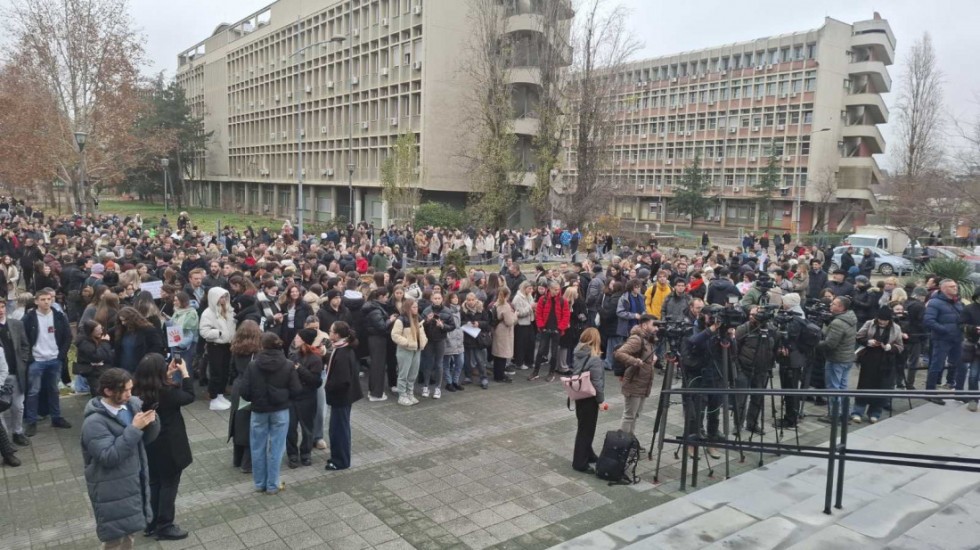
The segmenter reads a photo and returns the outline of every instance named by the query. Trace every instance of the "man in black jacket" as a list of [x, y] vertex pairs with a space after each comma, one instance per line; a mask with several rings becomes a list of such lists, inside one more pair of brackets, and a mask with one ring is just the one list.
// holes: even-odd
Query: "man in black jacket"
[[874, 318], [875, 314], [879, 309], [878, 302], [881, 295], [880, 292], [875, 292], [877, 289], [870, 286], [869, 280], [865, 275], [860, 275], [855, 278], [853, 294], [852, 308], [857, 318], [858, 326], [862, 326], [867, 321]]
[[926, 339], [927, 333], [924, 322], [925, 308], [925, 302], [929, 291], [923, 287], [917, 287], [912, 290], [910, 298], [904, 303], [909, 323], [909, 337], [906, 343], [907, 347], [907, 361], [905, 376], [905, 389], [910, 390], [915, 389], [915, 378], [920, 365], [922, 349]]
[[58, 388], [58, 383], [63, 369], [67, 368], [67, 356], [71, 343], [71, 330], [66, 315], [52, 308], [55, 294], [52, 289], [46, 288], [39, 291], [35, 299], [36, 309], [30, 311], [22, 318], [28, 342], [31, 347], [30, 365], [28, 369], [28, 389], [25, 408], [26, 435], [30, 437], [36, 434], [38, 414], [38, 403], [41, 392], [46, 392], [53, 428], [70, 428], [71, 424], [61, 416]]
[[505, 283], [511, 292], [511, 296], [516, 296], [518, 290], [521, 283], [525, 281], [526, 279], [518, 263], [514, 262], [510, 266], [507, 272], [504, 276]]
[[855, 266], [856, 264], [852, 254], [853, 254], [854, 250], [852, 247], [848, 247], [841, 255], [841, 260], [839, 268], [845, 272], [845, 274], [849, 272], [850, 268]]
[[335, 322], [340, 321], [346, 322], [348, 325], [352, 325], [351, 313], [343, 304], [342, 296], [340, 290], [330, 290], [326, 292], [327, 302], [319, 308], [317, 314], [320, 330], [325, 333], [329, 333], [330, 326]]
[[707, 304], [712, 304], [726, 306], [729, 302], [729, 297], [734, 296], [740, 300], [742, 296], [730, 278], [728, 269], [720, 266], [716, 272], [717, 278], [710, 282], [706, 298]]
[[443, 368], [443, 358], [445, 354], [447, 335], [456, 328], [455, 320], [449, 309], [443, 305], [443, 295], [438, 292], [433, 292], [431, 296], [431, 305], [424, 310], [422, 314], [423, 326], [429, 341], [422, 352], [421, 359], [422, 380], [423, 386], [422, 397], [429, 397], [429, 386], [433, 387], [432, 399], [441, 399], [441, 392]]
[[386, 307], [388, 292], [383, 286], [371, 292], [368, 302], [363, 306], [364, 316], [364, 323], [370, 360], [370, 365], [368, 378], [369, 386], [369, 401], [385, 401], [387, 397], [385, 390], [385, 377], [387, 361], [387, 342], [390, 337], [391, 328], [397, 315], [389, 314]]
[[11, 408], [3, 414], [3, 420], [7, 428], [11, 433], [13, 442], [20, 446], [29, 446], [30, 442], [24, 433], [23, 420], [25, 395], [28, 387], [28, 369], [31, 347], [28, 341], [24, 327], [20, 320], [8, 319], [6, 315], [6, 308], [0, 306], [0, 344], [9, 369], [9, 376], [13, 377], [14, 383]]
[[811, 269], [808, 275], [808, 290], [806, 296], [811, 299], [818, 299], [822, 290], [826, 286], [828, 279], [827, 273], [822, 268], [822, 262], [814, 257], [810, 262]]
[[842, 269], [836, 269], [832, 276], [832, 280], [827, 282], [825, 288], [830, 289], [836, 298], [837, 297], [845, 296], [852, 300], [855, 291], [853, 285], [845, 280], [846, 272]]

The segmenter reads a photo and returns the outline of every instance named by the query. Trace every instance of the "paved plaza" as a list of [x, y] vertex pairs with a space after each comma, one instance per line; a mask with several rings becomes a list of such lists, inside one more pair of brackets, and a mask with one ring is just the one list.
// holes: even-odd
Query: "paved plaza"
[[[202, 398], [183, 410], [195, 461], [184, 473], [177, 503], [177, 523], [191, 533], [187, 540], [161, 543], [137, 535], [138, 547], [172, 549], [302, 548], [367, 549], [543, 549], [569, 541], [684, 496], [678, 489], [679, 464], [672, 449], [664, 451], [660, 485], [652, 483], [654, 463], [642, 459], [637, 473], [644, 479], [637, 486], [610, 486], [595, 477], [573, 471], [570, 464], [576, 419], [565, 407], [565, 397], [559, 383], [530, 382], [519, 372], [513, 384], [494, 384], [486, 391], [470, 385], [465, 392], [444, 393], [441, 400], [426, 399], [409, 409], [390, 400], [380, 403], [358, 402], [353, 409], [353, 468], [343, 472], [325, 472], [326, 452], [314, 451], [314, 465], [293, 470], [283, 467], [286, 490], [277, 496], [255, 495], [250, 477], [231, 466], [232, 447], [227, 440], [228, 411], [210, 411]], [[30, 548], [89, 549], [98, 547], [91, 507], [86, 493], [79, 444], [80, 413], [86, 397], [72, 396], [61, 399], [65, 416], [75, 424], [72, 430], [54, 430], [43, 420], [31, 447], [18, 451], [24, 466], [0, 468], [4, 490], [0, 504], [0, 550]], [[598, 453], [605, 431], [618, 428], [623, 405], [618, 381], [608, 374], [606, 394], [611, 408], [600, 414], [595, 446]], [[828, 427], [810, 418], [800, 425], [801, 444], [820, 444], [828, 439]], [[656, 405], [656, 398], [649, 400], [637, 428], [643, 446], [649, 445]], [[672, 406], [668, 421], [669, 434], [680, 434], [682, 419], [680, 404]], [[757, 468], [758, 454], [741, 463], [732, 461], [732, 476]], [[723, 465], [716, 462], [714, 479], [702, 471], [699, 487], [717, 483], [724, 474]], [[909, 407], [907, 400], [895, 400], [896, 413]], [[812, 407], [812, 415], [821, 414], [822, 408]]]

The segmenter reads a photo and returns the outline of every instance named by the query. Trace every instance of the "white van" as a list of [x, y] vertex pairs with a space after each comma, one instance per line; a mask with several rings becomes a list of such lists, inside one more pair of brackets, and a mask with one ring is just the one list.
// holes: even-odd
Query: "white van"
[[864, 226], [861, 233], [852, 234], [845, 239], [844, 243], [857, 247], [878, 248], [896, 254], [901, 254], [905, 248], [909, 246], [909, 239], [904, 233], [895, 229], [884, 226]]

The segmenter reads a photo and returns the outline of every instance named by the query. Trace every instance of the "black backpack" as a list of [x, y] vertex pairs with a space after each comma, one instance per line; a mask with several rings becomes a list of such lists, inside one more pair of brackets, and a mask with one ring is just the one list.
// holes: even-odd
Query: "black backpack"
[[608, 481], [610, 486], [620, 484], [628, 485], [637, 483], [641, 480], [636, 475], [636, 468], [639, 460], [640, 444], [635, 436], [620, 430], [607, 432], [601, 453], [596, 464], [596, 473], [599, 478]]
[[[627, 365], [615, 359], [615, 352], [627, 342], [634, 335], [630, 335], [620, 344], [613, 349], [613, 358], [612, 363], [614, 375], [617, 377], [622, 377], [624, 376]], [[648, 357], [644, 358], [640, 358], [645, 362], [650, 358]]]

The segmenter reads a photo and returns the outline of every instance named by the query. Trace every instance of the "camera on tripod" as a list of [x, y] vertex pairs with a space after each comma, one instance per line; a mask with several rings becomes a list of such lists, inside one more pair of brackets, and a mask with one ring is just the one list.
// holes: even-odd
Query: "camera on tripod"
[[746, 322], [748, 318], [747, 314], [742, 308], [730, 303], [727, 307], [716, 304], [708, 305], [701, 313], [708, 318], [707, 323], [708, 327], [718, 319], [721, 323], [721, 330], [733, 329]]
[[805, 313], [808, 320], [821, 325], [827, 324], [834, 318], [834, 314], [829, 311], [829, 305], [820, 300], [811, 298], [808, 299], [803, 307]]
[[658, 333], [659, 337], [667, 339], [672, 345], [677, 344], [692, 331], [693, 325], [684, 320], [679, 321], [673, 320], [658, 320], [653, 323], [658, 329]]

